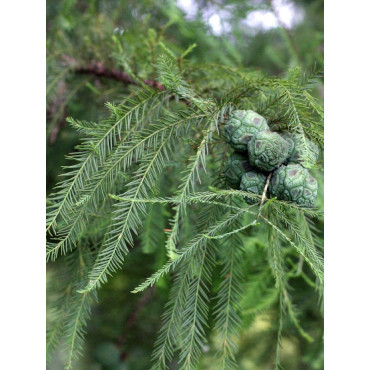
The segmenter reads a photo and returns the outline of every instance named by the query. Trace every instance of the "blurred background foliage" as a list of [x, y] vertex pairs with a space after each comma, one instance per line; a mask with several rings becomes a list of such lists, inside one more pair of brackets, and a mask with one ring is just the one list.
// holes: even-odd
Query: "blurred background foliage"
[[[242, 67], [272, 75], [285, 74], [289, 67], [300, 66], [308, 70], [323, 62], [323, 0], [226, 0], [205, 1], [201, 0], [158, 1], [146, 0], [47, 0], [47, 194], [57, 182], [68, 153], [72, 152], [80, 137], [66, 122], [68, 115], [77, 119], [96, 121], [107, 116], [105, 102], [120, 102], [136, 87], [106, 75], [106, 71], [124, 71], [138, 81], [156, 79], [154, 63], [159, 54], [165, 52], [177, 55], [181, 67], [181, 55], [191, 45], [196, 44], [186, 58], [201, 70], [202, 64], [222, 64], [231, 68]], [[149, 369], [150, 356], [160, 323], [160, 316], [168, 297], [169, 279], [162, 279], [159, 285], [142, 294], [133, 295], [129, 292], [165, 262], [165, 250], [148, 246], [134, 249], [127, 257], [124, 269], [114, 275], [99, 293], [99, 305], [95, 306], [89, 323], [85, 354], [76, 369]], [[308, 289], [301, 276], [291, 280], [295, 303], [302, 312], [300, 319], [304, 327], [316, 341], [311, 344], [301, 338], [291, 323], [285, 323], [281, 360], [286, 369], [323, 369], [323, 324], [314, 289]], [[253, 370], [272, 369], [276, 329], [273, 321], [275, 307], [267, 305], [268, 309], [246, 309], [244, 326], [237, 361], [240, 369]], [[264, 247], [258, 239], [251, 236], [245, 240], [249, 257], [246, 263], [250, 284], [263, 284], [271, 293], [264, 296], [274, 300], [273, 277], [265, 270], [259, 271], [264, 254], [258, 252]], [[211, 337], [210, 345], [203, 348], [204, 354], [200, 369], [216, 369]], [[47, 276], [48, 286], [54, 288], [58, 286], [59, 261], [48, 265]], [[48, 365], [48, 369], [62, 369], [64, 358], [61, 350]], [[104, 67], [101, 76], [82, 72], [91, 65]], [[323, 208], [323, 180], [320, 174], [318, 208]], [[322, 99], [323, 90], [321, 81], [317, 86], [316, 96]], [[158, 232], [158, 244], [163, 244], [165, 233]], [[258, 301], [259, 297], [249, 297], [246, 290], [246, 300]], [[47, 302], [52, 302], [55, 297], [49, 292]], [[199, 73], [199, 79], [213, 78]], [[167, 212], [159, 207], [151, 212]], [[166, 225], [156, 225], [159, 230]], [[165, 186], [171, 186], [170, 180]]]

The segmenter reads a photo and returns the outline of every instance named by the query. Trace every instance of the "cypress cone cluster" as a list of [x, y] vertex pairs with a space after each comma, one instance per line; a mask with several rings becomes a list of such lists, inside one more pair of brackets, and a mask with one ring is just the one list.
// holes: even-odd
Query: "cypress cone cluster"
[[[267, 179], [268, 174], [272, 172], [272, 176], [268, 189], [268, 194], [283, 200], [295, 202], [298, 206], [312, 207], [316, 200], [318, 183], [305, 167], [311, 166], [317, 161], [319, 154], [319, 148], [312, 142], [306, 139], [309, 152], [305, 151], [299, 136], [288, 132], [277, 133], [271, 131], [264, 117], [250, 110], [234, 110], [225, 126], [225, 139], [235, 151], [229, 157], [224, 170], [224, 175], [229, 185], [233, 188], [256, 194], [262, 195]], [[248, 198], [247, 203], [252, 204], [257, 203], [256, 199]]]

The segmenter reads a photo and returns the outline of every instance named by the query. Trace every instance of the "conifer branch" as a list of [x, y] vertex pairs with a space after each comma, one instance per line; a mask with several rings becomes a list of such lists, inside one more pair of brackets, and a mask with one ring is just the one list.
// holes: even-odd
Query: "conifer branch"
[[[115, 179], [118, 174], [118, 170], [123, 162], [123, 169], [126, 170], [132, 162], [133, 158], [139, 159], [142, 152], [143, 154], [143, 146], [162, 130], [162, 128], [147, 136], [131, 147], [127, 149], [128, 140], [130, 136], [137, 128], [135, 125], [125, 132], [125, 136], [120, 141], [116, 148], [115, 155], [111, 156], [110, 160], [105, 163], [95, 175], [90, 178], [88, 183], [83, 192], [83, 200], [78, 206], [75, 211], [71, 213], [65, 227], [61, 231], [59, 235], [59, 239], [57, 243], [48, 243], [47, 254], [46, 252], [47, 259], [51, 258], [53, 261], [57, 257], [59, 249], [65, 253], [69, 246], [71, 250], [78, 237], [85, 227], [88, 217], [87, 209], [91, 212], [96, 209], [100, 199], [105, 195], [109, 186], [113, 184]], [[122, 155], [116, 155], [121, 153], [122, 150]]]
[[272, 278], [272, 272], [270, 266], [266, 265], [261, 270], [256, 272], [252, 275], [248, 276], [248, 280], [243, 291], [244, 291], [243, 298], [241, 303], [243, 318], [245, 322], [250, 322], [255, 315], [262, 312], [276, 303], [279, 293], [277, 289], [273, 285]]
[[[233, 369], [237, 368], [235, 357], [238, 349], [238, 335], [241, 325], [240, 306], [242, 295], [243, 271], [242, 265], [243, 263], [243, 253], [242, 248], [243, 242], [237, 235], [233, 234], [224, 241], [220, 247], [220, 257], [223, 268], [221, 274], [223, 278], [216, 297], [217, 302], [214, 310], [217, 353], [220, 365], [222, 369]], [[236, 222], [237, 227], [241, 226], [241, 222]]]
[[[102, 251], [99, 255], [94, 270], [92, 271], [88, 286], [85, 288], [89, 291], [102, 283], [107, 281], [107, 276], [111, 270], [115, 270], [122, 261], [123, 263], [123, 254], [127, 254], [128, 252], [127, 244], [132, 244], [132, 237], [129, 229], [134, 227], [130, 226], [130, 221], [139, 224], [136, 213], [139, 209], [136, 210], [135, 203], [131, 203], [127, 211], [125, 209], [124, 222], [118, 237], [113, 236], [116, 240]], [[133, 197], [137, 197], [142, 188], [146, 177], [157, 156], [154, 156], [150, 164], [145, 171], [137, 187]], [[160, 148], [161, 150], [167, 142], [164, 140]], [[160, 153], [158, 150], [157, 155]], [[125, 237], [127, 238], [125, 242]]]
[[[310, 342], [311, 337], [299, 323], [299, 312], [294, 305], [294, 296], [290, 297], [289, 278], [296, 278], [298, 273], [311, 288], [314, 283], [294, 261], [306, 261], [317, 280], [316, 285], [319, 295], [323, 290], [323, 261], [313, 222], [321, 222], [321, 212], [316, 209], [303, 208], [294, 203], [266, 197], [272, 174], [268, 176], [261, 195], [226, 188], [219, 173], [226, 151], [220, 128], [234, 109], [253, 109], [265, 116], [270, 123], [281, 122], [282, 129], [294, 132], [301, 138], [305, 159], [310, 160], [308, 138], [322, 144], [322, 106], [309, 94], [310, 82], [302, 76], [301, 69], [293, 69], [287, 78], [270, 78], [248, 71], [221, 66], [205, 66], [204, 72], [188, 63], [177, 63], [175, 53], [164, 45], [160, 46], [169, 54], [155, 59], [157, 42], [154, 42], [152, 63], [156, 68], [160, 83], [153, 80], [140, 81], [130, 70], [131, 61], [121, 60], [125, 70], [108, 67], [108, 62], [92, 62], [80, 66], [73, 58], [67, 59], [68, 69], [55, 71], [55, 75], [64, 78], [71, 70], [74, 74], [100, 77], [135, 86], [135, 91], [120, 105], [106, 103], [111, 115], [100, 122], [69, 120], [70, 124], [85, 137], [70, 158], [74, 162], [67, 168], [64, 181], [58, 184], [55, 192], [48, 200], [47, 230], [51, 237], [47, 245], [47, 258], [53, 260], [71, 250], [61, 261], [74, 260], [77, 265], [66, 262], [70, 269], [74, 265], [77, 276], [71, 273], [62, 282], [69, 290], [60, 293], [52, 317], [60, 316], [48, 332], [48, 350], [52, 350], [61, 339], [67, 344], [67, 369], [82, 350], [85, 326], [98, 290], [122, 266], [131, 247], [139, 243], [144, 253], [151, 253], [155, 259], [167, 252], [168, 260], [132, 291], [137, 293], [155, 285], [166, 274], [173, 274], [174, 279], [153, 354], [153, 369], [168, 369], [177, 349], [180, 369], [196, 369], [208, 336], [207, 327], [210, 304], [210, 286], [214, 283], [215, 300], [213, 316], [218, 361], [222, 369], [237, 368], [238, 337], [242, 322], [241, 311], [245, 314], [244, 323], [250, 324], [256, 314], [278, 303], [279, 310], [276, 357], [276, 367], [280, 367], [280, 344], [282, 339], [283, 315], [287, 315], [301, 336]], [[81, 242], [87, 240], [94, 258], [85, 263], [81, 256]], [[253, 233], [257, 225], [268, 229], [269, 243]], [[131, 326], [136, 317], [134, 313], [128, 317], [127, 326]], [[246, 205], [245, 196], [254, 200], [254, 205]], [[211, 276], [217, 263], [216, 273], [221, 273], [218, 279]], [[139, 307], [145, 302], [146, 292], [138, 303]], [[121, 345], [127, 339], [123, 334], [118, 341]], [[186, 103], [180, 111], [178, 101]], [[243, 271], [249, 272], [245, 283]], [[272, 131], [281, 129], [270, 125]], [[174, 211], [168, 221], [170, 208]], [[49, 89], [51, 95], [56, 82]]]
[[179, 203], [175, 208], [175, 215], [171, 223], [171, 230], [168, 235], [166, 246], [168, 252], [168, 256], [173, 259], [176, 258], [176, 253], [178, 238], [180, 220], [182, 212], [186, 212], [186, 198], [189, 194], [190, 188], [193, 187], [196, 175], [198, 180], [200, 183], [200, 177], [198, 169], [200, 162], [206, 172], [206, 168], [205, 157], [207, 149], [207, 143], [211, 140], [215, 122], [213, 116], [208, 123], [209, 127], [205, 130], [203, 138], [198, 147], [196, 154], [190, 158], [191, 161], [189, 166], [183, 179], [181, 187], [178, 193]]
[[205, 245], [203, 248], [199, 249], [195, 257], [187, 267], [192, 270], [192, 275], [188, 284], [187, 303], [183, 313], [181, 330], [185, 337], [181, 339], [179, 359], [181, 365], [180, 369], [187, 370], [195, 370], [201, 354], [201, 348], [206, 342], [205, 330], [208, 311], [208, 307], [207, 303], [209, 299], [208, 295], [211, 278], [211, 269], [215, 263], [214, 258], [214, 253], [211, 245]]
[[[145, 108], [149, 101], [159, 95], [153, 90], [147, 89], [136, 95], [131, 98], [127, 99], [124, 106], [117, 109], [112, 106], [114, 116], [118, 111], [119, 117], [113, 116], [110, 120], [96, 128], [94, 136], [86, 140], [79, 147], [80, 151], [67, 157], [76, 163], [66, 168], [70, 171], [63, 175], [68, 178], [55, 186], [57, 191], [48, 198], [52, 205], [48, 207], [47, 218], [47, 233], [55, 233], [58, 217], [65, 221], [73, 210], [79, 194], [85, 183], [95, 171], [97, 167], [103, 163], [111, 147], [115, 145], [119, 139], [122, 128], [123, 126], [127, 130], [130, 128], [132, 116]], [[82, 124], [82, 130], [84, 126], [82, 123], [71, 120], [71, 124], [79, 130]], [[112, 119], [116, 118], [112, 123]]]
[[77, 74], [84, 74], [107, 78], [122, 82], [127, 85], [139, 85], [143, 84], [163, 91], [165, 89], [163, 85], [157, 81], [148, 79], [142, 81], [142, 82], [135, 79], [126, 72], [113, 68], [108, 68], [104, 66], [102, 62], [98, 61], [92, 61], [88, 64], [84, 66], [77, 66], [79, 63], [73, 58], [69, 56], [65, 55], [64, 57], [70, 65], [74, 66], [72, 69], [73, 72]]
[[81, 296], [77, 296], [74, 309], [69, 312], [68, 319], [68, 325], [66, 329], [66, 334], [67, 342], [66, 346], [67, 354], [67, 361], [65, 369], [69, 370], [72, 369], [73, 360], [74, 360], [80, 355], [81, 355], [84, 336], [85, 333], [84, 328], [86, 325], [87, 320], [90, 316], [91, 312], [91, 307], [92, 303], [96, 300], [95, 295], [88, 292], [84, 292]]
[[170, 292], [170, 297], [166, 307], [166, 309], [162, 316], [162, 324], [159, 331], [157, 340], [156, 340], [152, 357], [153, 365], [150, 370], [162, 369], [167, 370], [166, 362], [171, 360], [175, 349], [175, 346], [178, 340], [178, 336], [181, 326], [181, 316], [186, 303], [186, 292], [189, 282], [189, 277], [191, 273], [190, 269], [186, 269], [190, 261], [186, 261], [179, 269], [178, 275], [176, 276]]
[[65, 369], [71, 369], [73, 361], [81, 354], [83, 346], [85, 332], [84, 328], [90, 315], [92, 304], [96, 302], [97, 296], [95, 291], [83, 296], [76, 292], [84, 282], [86, 272], [91, 266], [91, 252], [84, 247], [79, 245], [77, 249], [70, 254], [64, 257], [66, 267], [58, 274], [58, 278], [61, 282], [62, 290], [60, 297], [56, 300], [54, 307], [54, 315], [47, 337], [47, 358], [50, 359], [51, 353], [55, 348], [61, 336], [65, 339], [66, 365]]
[[[86, 289], [91, 290], [105, 282], [108, 276], [122, 264], [124, 255], [128, 253], [128, 246], [133, 244], [132, 233], [136, 233], [142, 222], [139, 216], [140, 213], [145, 214], [146, 207], [141, 203], [130, 202], [129, 204], [124, 203], [118, 204], [117, 216], [115, 217], [114, 227], [108, 234], [106, 242], [98, 256], [94, 269], [90, 274], [89, 283]], [[140, 140], [138, 145], [148, 141], [148, 137], [155, 138], [152, 143], [156, 148], [154, 152], [150, 152], [146, 154], [146, 158], [137, 173], [135, 179], [128, 184], [128, 189], [125, 195], [136, 199], [147, 195], [147, 189], [155, 183], [156, 178], [162, 170], [164, 166], [164, 161], [173, 149], [173, 142], [179, 134], [187, 130], [185, 123], [190, 124], [194, 118], [198, 118], [203, 115], [192, 112], [185, 113], [179, 113], [179, 116], [174, 116], [170, 125], [160, 125], [149, 135]], [[164, 137], [158, 134], [163, 133]], [[174, 129], [175, 125], [179, 128]], [[159, 139], [162, 141], [158, 144]]]
[[[171, 360], [173, 355], [174, 351], [176, 345], [181, 345], [182, 340], [179, 336], [179, 332], [183, 318], [183, 313], [186, 308], [190, 298], [189, 293], [190, 280], [193, 274], [200, 269], [194, 267], [194, 260], [199, 261], [203, 248], [196, 250], [189, 258], [185, 259], [181, 262], [176, 270], [175, 280], [170, 294], [170, 298], [163, 316], [163, 323], [160, 330], [153, 354], [153, 359], [154, 363], [152, 369], [167, 369], [166, 362]], [[204, 208], [199, 219], [199, 234], [202, 234], [202, 230], [213, 224], [218, 219], [224, 216], [221, 208], [209, 205]], [[191, 298], [194, 299], [194, 293]]]
[[324, 283], [323, 282], [323, 261], [321, 256], [316, 251], [311, 248], [307, 248], [303, 249], [295, 243], [287, 236], [285, 232], [281, 230], [281, 229], [268, 219], [261, 215], [259, 216], [278, 233], [278, 235], [282, 236], [283, 240], [287, 241], [290, 245], [294, 247], [300, 255], [302, 255], [313, 271], [319, 280], [320, 284]]
[[[137, 293], [144, 290], [149, 286], [153, 286], [162, 276], [168, 273], [176, 267], [182, 260], [190, 258], [197, 250], [207, 244], [207, 239], [213, 239], [216, 233], [232, 223], [246, 213], [255, 214], [245, 209], [240, 209], [239, 211], [226, 216], [223, 220], [217, 222], [213, 225], [208, 227], [208, 232], [204, 234], [198, 234], [189, 244], [179, 251], [175, 259], [171, 259], [160, 269], [156, 272], [143, 283], [141, 284], [132, 291], [132, 293]], [[254, 223], [247, 225], [249, 227], [256, 224]], [[246, 228], [242, 228], [238, 231], [240, 231]]]

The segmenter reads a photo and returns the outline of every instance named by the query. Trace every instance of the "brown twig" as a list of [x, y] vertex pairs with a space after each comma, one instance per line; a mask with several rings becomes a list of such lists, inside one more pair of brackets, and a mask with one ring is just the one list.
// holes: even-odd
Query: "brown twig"
[[[93, 75], [99, 77], [104, 77], [120, 81], [126, 84], [140, 85], [140, 83], [134, 79], [128, 74], [126, 72], [115, 69], [109, 69], [105, 68], [101, 62], [93, 62], [87, 66], [81, 67], [76, 67], [72, 69], [75, 73], [82, 74], [88, 74]], [[164, 91], [165, 87], [160, 83], [154, 80], [147, 80], [142, 81], [144, 84], [154, 88], [158, 88], [159, 90]], [[178, 99], [189, 107], [192, 104], [189, 100], [182, 98]], [[170, 99], [174, 99], [176, 95], [172, 95]]]
[[[78, 74], [88, 74], [100, 77], [104, 77], [112, 79], [118, 81], [122, 82], [126, 84], [140, 85], [139, 81], [136, 80], [132, 77], [126, 72], [116, 69], [112, 68], [110, 69], [105, 67], [102, 62], [98, 61], [92, 61], [91, 63], [85, 66], [77, 66], [71, 70]], [[144, 84], [154, 88], [157, 88], [163, 91], [165, 89], [163, 85], [156, 81], [147, 79], [142, 81]], [[68, 56], [64, 58], [70, 62], [68, 63], [76, 64], [74, 60]]]
[[[66, 124], [66, 119], [68, 116], [67, 109], [63, 114], [63, 116], [58, 120], [56, 124], [51, 127], [49, 137], [49, 143], [50, 145], [54, 145], [58, 137], [59, 133]], [[49, 113], [48, 111], [47, 114]]]
[[[127, 319], [124, 326], [122, 335], [118, 338], [117, 343], [118, 348], [122, 348], [125, 343], [126, 343], [128, 330], [132, 328], [135, 323], [137, 319], [139, 314], [148, 302], [154, 293], [155, 291], [155, 286], [153, 286], [148, 288], [139, 300], [136, 305], [133, 311]], [[127, 355], [127, 353], [123, 350], [122, 349], [121, 356], [122, 361]]]
[[[141, 85], [138, 81], [133, 78], [127, 73], [113, 68], [109, 69], [104, 66], [102, 62], [97, 61], [93, 61], [89, 64], [85, 66], [80, 66], [77, 60], [68, 55], [63, 55], [64, 59], [71, 71], [77, 74], [91, 75], [92, 76], [109, 78], [126, 84]], [[53, 145], [56, 141], [60, 131], [65, 125], [66, 114], [63, 109], [62, 115], [50, 130], [49, 139], [50, 144]], [[57, 99], [50, 106], [47, 112], [47, 116], [51, 117], [56, 114], [55, 107], [63, 106], [62, 105], [66, 88], [61, 92], [59, 91]], [[160, 90], [165, 90], [164, 86], [155, 80], [145, 80], [141, 83]], [[61, 80], [63, 87], [65, 86], [65, 81]]]
[[65, 109], [65, 94], [68, 88], [66, 82], [62, 80], [58, 82], [57, 95], [55, 99], [49, 103], [49, 106], [46, 113], [46, 117], [48, 120], [52, 120], [49, 133], [49, 141], [50, 145], [55, 144], [59, 133], [61, 129], [65, 126], [66, 122], [65, 120], [67, 116], [67, 109]]
[[[165, 87], [157, 81], [149, 79], [144, 80], [139, 82], [139, 81], [135, 79], [126, 72], [113, 68], [108, 68], [104, 66], [102, 62], [98, 61], [93, 61], [85, 66], [81, 66], [79, 62], [74, 58], [68, 55], [64, 55], [63, 57], [65, 61], [70, 68], [73, 73], [107, 78], [122, 82], [127, 85], [131, 84], [134, 85], [138, 85], [138, 86], [142, 84], [164, 91]], [[51, 130], [50, 137], [50, 143], [54, 144], [60, 131], [65, 124], [65, 117]], [[183, 98], [179, 100], [187, 105], [191, 105], [191, 102]], [[50, 116], [52, 116], [52, 111], [50, 110], [46, 113]], [[174, 95], [169, 98], [174, 100]]]

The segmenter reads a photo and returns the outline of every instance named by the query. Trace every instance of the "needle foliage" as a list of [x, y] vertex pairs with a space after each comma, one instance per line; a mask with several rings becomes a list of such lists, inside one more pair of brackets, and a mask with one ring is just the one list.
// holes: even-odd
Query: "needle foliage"
[[[47, 342], [48, 357], [52, 364], [54, 351], [62, 345], [66, 370], [70, 369], [81, 354], [89, 324], [99, 312], [98, 296], [111, 289], [111, 281], [126, 271], [135, 270], [130, 295], [133, 301], [155, 286], [167, 300], [160, 320], [156, 319], [157, 337], [153, 342], [151, 361], [142, 367], [156, 369], [198, 369], [210, 354], [216, 359], [211, 368], [230, 369], [241, 368], [240, 356], [250, 335], [254, 343], [264, 343], [267, 347], [258, 351], [262, 364], [265, 359], [277, 369], [282, 368], [284, 338], [297, 337], [305, 345], [321, 344], [321, 333], [301, 319], [307, 304], [303, 293], [308, 290], [312, 306], [321, 306], [323, 292], [322, 205], [320, 200], [315, 208], [303, 208], [288, 202], [268, 198], [262, 203], [262, 196], [228, 188], [222, 172], [230, 149], [226, 146], [223, 132], [225, 123], [233, 110], [252, 109], [266, 118], [271, 129], [278, 132], [289, 131], [298, 135], [303, 147], [303, 158], [310, 162], [307, 139], [317, 144], [323, 153], [323, 107], [315, 92], [322, 76], [320, 68], [303, 68], [297, 65], [276, 76], [232, 62], [232, 52], [226, 52], [222, 60], [199, 61], [207, 46], [190, 43], [183, 48], [171, 41], [167, 31], [177, 19], [171, 18], [158, 32], [149, 27], [144, 36], [138, 30], [146, 25], [136, 24], [135, 37], [133, 32], [104, 32], [112, 25], [101, 12], [88, 39], [90, 51], [75, 52], [79, 45], [68, 30], [63, 33], [54, 32], [49, 45], [48, 105], [55, 112], [48, 126], [49, 134], [57, 129], [62, 114], [53, 108], [65, 83], [69, 85], [65, 105], [83, 88], [86, 92], [84, 99], [90, 97], [92, 116], [85, 120], [74, 117], [64, 119], [69, 125], [68, 132], [78, 132], [79, 142], [63, 167], [62, 180], [55, 185], [47, 200], [47, 262], [51, 266], [50, 303]], [[254, 333], [253, 325], [262, 317], [268, 317], [270, 330]], [[82, 67], [99, 59], [105, 66], [85, 72], [80, 74]], [[109, 87], [105, 79], [115, 79], [105, 71], [114, 69], [122, 74]], [[152, 6], [159, 20], [166, 20], [166, 9]], [[305, 354], [308, 363], [320, 352], [317, 346]], [[323, 167], [320, 161], [311, 171], [321, 177]], [[244, 199], [246, 195], [257, 200], [258, 204], [248, 205]], [[141, 270], [140, 260], [148, 266]], [[80, 22], [88, 22], [87, 14]], [[124, 80], [124, 72], [132, 80]], [[109, 58], [103, 51], [109, 49]]]

